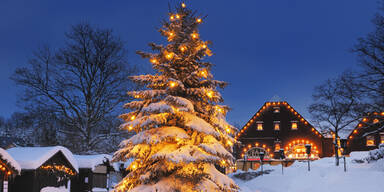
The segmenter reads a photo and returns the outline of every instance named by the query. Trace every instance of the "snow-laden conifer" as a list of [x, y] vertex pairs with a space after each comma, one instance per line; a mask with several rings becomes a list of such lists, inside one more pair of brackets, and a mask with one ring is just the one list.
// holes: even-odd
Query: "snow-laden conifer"
[[149, 44], [153, 52], [149, 53], [138, 51], [137, 53], [151, 62], [156, 73], [131, 77], [134, 82], [146, 86], [145, 90], [128, 92], [135, 100], [124, 105], [132, 111], [120, 116], [125, 122], [121, 127], [126, 130], [137, 132], [134, 136], [122, 142], [118, 151], [114, 155], [114, 161], [122, 161], [132, 158], [136, 160], [127, 168], [131, 171], [116, 187], [115, 191], [162, 191], [166, 192], [175, 191], [237, 191], [238, 187], [231, 179], [217, 170], [215, 166], [229, 167], [233, 166], [232, 146], [236, 142], [232, 137], [234, 127], [227, 123], [225, 117], [228, 107], [220, 104], [223, 100], [217, 88], [223, 88], [226, 84], [225, 82], [214, 80], [211, 71], [212, 64], [203, 60], [207, 56], [211, 56], [212, 52], [209, 48], [210, 42], [202, 40], [198, 32], [198, 27], [204, 21], [182, 3], [175, 12], [169, 13], [169, 21], [163, 21], [163, 25], [160, 31], [161, 35], [167, 38], [168, 45]]

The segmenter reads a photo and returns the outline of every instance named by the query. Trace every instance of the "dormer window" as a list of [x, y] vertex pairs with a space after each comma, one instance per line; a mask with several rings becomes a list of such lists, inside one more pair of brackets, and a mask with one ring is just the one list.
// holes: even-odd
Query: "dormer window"
[[280, 113], [280, 107], [273, 107], [273, 113]]
[[375, 140], [374, 136], [370, 135], [368, 136], [366, 136], [366, 145], [369, 146], [375, 146]]
[[274, 129], [275, 131], [279, 131], [280, 129], [280, 121], [274, 121]]
[[263, 122], [262, 121], [258, 121], [257, 123], [256, 121], [257, 126], [257, 130], [260, 131], [264, 130], [263, 129]]
[[297, 121], [292, 121], [291, 124], [291, 129], [293, 130], [297, 130], [298, 128], [298, 126]]

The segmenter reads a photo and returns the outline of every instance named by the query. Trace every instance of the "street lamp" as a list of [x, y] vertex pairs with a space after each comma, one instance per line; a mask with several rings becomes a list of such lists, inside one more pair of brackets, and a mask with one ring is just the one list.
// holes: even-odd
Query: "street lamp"
[[305, 144], [306, 152], [308, 159], [308, 171], [310, 171], [310, 160], [311, 146], [310, 144]]
[[346, 156], [347, 143], [347, 139], [340, 139], [341, 148], [343, 149], [342, 153], [343, 152], [342, 156], [343, 154], [344, 164], [344, 172], [346, 172], [346, 159], [345, 154]]
[[283, 163], [285, 158], [284, 149], [281, 148], [279, 151], [280, 155], [281, 162], [282, 168], [282, 174], [284, 174], [283, 167], [284, 169], [284, 167]]
[[260, 159], [261, 163], [261, 174], [263, 174], [263, 162], [265, 154], [265, 152], [261, 151], [259, 154]]

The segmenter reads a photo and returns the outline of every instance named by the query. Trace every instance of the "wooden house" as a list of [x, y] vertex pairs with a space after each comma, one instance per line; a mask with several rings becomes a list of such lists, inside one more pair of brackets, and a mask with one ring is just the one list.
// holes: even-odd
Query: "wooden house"
[[8, 153], [8, 152], [1, 148], [0, 149], [0, 192], [6, 192], [10, 191], [9, 184], [14, 179], [16, 175], [19, 175], [21, 170], [20, 166]]
[[384, 112], [378, 113], [380, 112], [375, 112], [367, 114], [367, 116], [362, 118], [361, 120], [352, 132], [348, 135], [347, 140], [347, 153], [354, 151], [367, 151], [378, 148], [379, 144], [384, 144]]
[[78, 165], [71, 152], [66, 148], [59, 146], [53, 147], [17, 147], [6, 150], [19, 164], [21, 168], [21, 174], [16, 176], [14, 180], [9, 184], [10, 188], [10, 192], [17, 192], [26, 191], [31, 192], [50, 191], [48, 189], [63, 187], [69, 189], [70, 179], [78, 173]]
[[266, 102], [242, 128], [234, 138], [241, 142], [241, 145], [237, 147], [235, 156], [239, 159], [246, 159], [246, 161], [259, 161], [259, 155], [261, 151], [265, 153], [265, 160], [276, 159], [280, 159], [279, 150], [284, 148], [285, 157], [292, 160], [301, 159], [306, 159], [307, 157], [305, 146], [306, 144], [311, 145], [311, 151], [310, 158], [313, 159], [332, 156], [334, 153], [332, 142], [332, 136], [328, 137], [323, 135], [314, 127], [290, 105], [285, 101], [278, 101], [274, 102]]
[[79, 174], [71, 180], [71, 191], [82, 192], [91, 192], [107, 191], [107, 189], [111, 189], [110, 175], [114, 170], [110, 163], [112, 156], [104, 154], [97, 155], [76, 155], [74, 156], [78, 163], [79, 167]]

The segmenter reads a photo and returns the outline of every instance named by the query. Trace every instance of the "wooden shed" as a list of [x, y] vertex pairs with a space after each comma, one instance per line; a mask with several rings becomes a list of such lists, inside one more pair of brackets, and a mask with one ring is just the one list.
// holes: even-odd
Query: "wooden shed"
[[71, 191], [75, 192], [99, 192], [106, 191], [111, 188], [110, 175], [112, 171], [114, 171], [112, 166], [110, 163], [112, 157], [110, 155], [102, 154], [96, 155], [76, 155], [74, 156], [78, 163], [79, 167], [79, 174], [72, 179]]
[[6, 192], [10, 191], [9, 187], [9, 183], [12, 182], [16, 175], [19, 175], [21, 171], [20, 165], [8, 154], [8, 152], [1, 148], [0, 149], [0, 192]]
[[334, 153], [332, 142], [332, 135], [330, 137], [323, 135], [290, 105], [285, 101], [276, 101], [274, 102], [266, 102], [242, 128], [234, 138], [241, 142], [241, 145], [237, 147], [235, 156], [239, 159], [243, 159], [245, 158], [249, 161], [259, 161], [259, 154], [262, 150], [266, 154], [265, 159], [279, 159], [280, 155], [279, 150], [283, 148], [287, 159], [297, 160], [295, 159], [308, 159], [304, 145], [308, 144], [311, 145], [311, 153], [310, 158], [315, 159], [332, 156]]
[[52, 147], [17, 147], [6, 150], [19, 164], [21, 168], [21, 174], [15, 177], [13, 181], [9, 183], [10, 187], [10, 192], [18, 192], [25, 191], [32, 192], [49, 191], [55, 188], [66, 188], [69, 192], [70, 184], [70, 179], [78, 174], [78, 165], [71, 152], [66, 148], [59, 146]]

